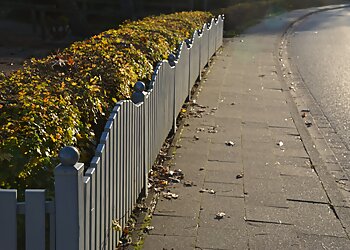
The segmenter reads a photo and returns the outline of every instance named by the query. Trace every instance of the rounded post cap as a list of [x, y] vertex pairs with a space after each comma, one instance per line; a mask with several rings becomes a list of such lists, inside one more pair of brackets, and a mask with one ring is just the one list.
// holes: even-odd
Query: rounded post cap
[[145, 84], [141, 81], [137, 81], [134, 86], [134, 91], [139, 92], [143, 92], [145, 89]]
[[139, 103], [144, 102], [144, 96], [143, 92], [134, 92], [131, 97], [131, 99], [134, 104], [138, 104]]
[[170, 55], [169, 53], [168, 60], [170, 66], [175, 66], [176, 56], [175, 55], [171, 53]]
[[186, 39], [185, 42], [188, 48], [190, 48], [192, 43], [193, 42], [189, 39]]
[[62, 148], [59, 153], [59, 156], [61, 164], [65, 165], [69, 165], [73, 166], [79, 161], [80, 155], [78, 149], [72, 146], [67, 146], [63, 148]]

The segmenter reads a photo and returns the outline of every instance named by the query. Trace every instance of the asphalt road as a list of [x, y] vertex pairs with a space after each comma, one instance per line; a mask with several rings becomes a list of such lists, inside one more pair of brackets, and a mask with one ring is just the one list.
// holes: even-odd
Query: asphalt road
[[289, 55], [298, 68], [300, 73], [303, 78], [306, 85], [328, 119], [332, 126], [339, 135], [348, 148], [350, 148], [350, 8], [327, 11], [312, 15], [301, 22], [295, 27], [294, 32], [290, 39], [288, 50]]

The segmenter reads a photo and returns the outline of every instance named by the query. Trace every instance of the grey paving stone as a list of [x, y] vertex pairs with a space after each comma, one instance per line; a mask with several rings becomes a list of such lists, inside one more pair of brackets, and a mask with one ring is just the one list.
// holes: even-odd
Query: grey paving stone
[[242, 144], [242, 150], [244, 150], [248, 152], [257, 152], [265, 154], [269, 154], [271, 155], [273, 151], [272, 150], [273, 146], [274, 148], [274, 144], [272, 141], [266, 142], [260, 142], [248, 140], [245, 140]]
[[170, 236], [152, 235], [148, 235], [145, 241], [142, 249], [149, 250], [193, 250], [195, 246], [196, 237]]
[[242, 150], [242, 159], [244, 166], [255, 166], [257, 163], [260, 167], [261, 164], [272, 164], [276, 162], [276, 160], [275, 155], [271, 154], [267, 154], [264, 152], [254, 151], [250, 151]]
[[265, 95], [270, 97], [272, 99], [279, 100], [283, 100], [281, 101], [285, 100], [285, 95], [282, 91], [273, 89], [264, 89], [264, 93]]
[[[232, 183], [226, 183], [208, 182], [204, 182], [203, 187], [205, 189], [212, 189], [216, 192], [215, 195], [216, 196], [221, 196], [238, 197], [242, 198], [244, 197], [243, 188], [243, 183], [236, 184]], [[211, 194], [203, 193], [203, 196], [207, 197], [208, 196], [214, 196]]]
[[282, 208], [289, 208], [285, 195], [284, 195], [280, 192], [251, 192], [246, 195], [245, 196], [245, 202], [247, 206], [264, 206]]
[[338, 216], [341, 221], [344, 228], [349, 235], [350, 231], [350, 208], [348, 207], [336, 207], [335, 209]]
[[151, 235], [176, 236], [186, 236], [184, 237], [192, 236], [196, 236], [197, 232], [198, 218], [190, 217], [168, 216], [167, 215], [163, 216], [158, 214], [159, 215], [154, 215], [152, 218], [152, 226], [155, 228], [148, 233]]
[[231, 148], [233, 149], [236, 148], [234, 149], [240, 148], [241, 144], [241, 137], [240, 128], [236, 127], [238, 128], [230, 128], [233, 130], [228, 129], [226, 129], [230, 131], [222, 131], [222, 128], [219, 128], [217, 133], [209, 135], [209, 136], [211, 143], [215, 145], [216, 146], [226, 146], [225, 143], [225, 142], [230, 141], [234, 142], [235, 145]]
[[[195, 218], [197, 218], [199, 213], [200, 207], [200, 197], [198, 196], [194, 196], [194, 197], [190, 195], [186, 196], [182, 193], [181, 194], [177, 193], [180, 196], [176, 199], [168, 200], [164, 198], [160, 198], [157, 203], [156, 207], [155, 214], [163, 215], [180, 216], [185, 216]], [[199, 193], [199, 189], [197, 186], [196, 188]]]
[[327, 195], [324, 190], [321, 183], [315, 173], [314, 177], [289, 176], [283, 176], [281, 177], [283, 181], [286, 194], [287, 198], [289, 199], [305, 201], [314, 202], [320, 202], [327, 203], [328, 201]]
[[241, 151], [239, 148], [233, 147], [229, 147], [225, 145], [219, 145], [211, 144], [213, 145], [211, 149], [209, 150], [208, 161], [228, 162], [240, 162], [241, 160]]
[[246, 143], [244, 142], [247, 141], [266, 142], [271, 142], [271, 136], [269, 130], [266, 128], [256, 128], [258, 129], [242, 127], [242, 144]]
[[[264, 108], [260, 108], [248, 109], [248, 108], [242, 110], [242, 116], [241, 114], [242, 120], [242, 121], [251, 122], [264, 122], [268, 120], [266, 120], [266, 116], [265, 114], [266, 110]], [[255, 112], [252, 111], [254, 110]]]
[[322, 204], [299, 202], [289, 202], [290, 209], [290, 214], [292, 217], [296, 227], [298, 233], [310, 234], [341, 237], [346, 237], [346, 234], [340, 222], [327, 204]]
[[[225, 196], [203, 196], [203, 200], [201, 206], [201, 210], [199, 218], [199, 227], [205, 227], [214, 228], [221, 227], [232, 229], [240, 229], [245, 226], [245, 222], [244, 218], [245, 214], [244, 205], [244, 199]], [[221, 219], [216, 219], [216, 214], [223, 211], [226, 215]]]
[[330, 249], [334, 250], [339, 249], [337, 250], [349, 249], [350, 243], [349, 239], [344, 237], [339, 237], [315, 235], [302, 234], [298, 234], [298, 238], [300, 243], [301, 249]]
[[[215, 114], [215, 117], [218, 118], [240, 118], [242, 115], [242, 111], [237, 107], [233, 105], [227, 106], [229, 105], [227, 105], [220, 107]], [[232, 98], [227, 98], [230, 99], [234, 99]]]
[[263, 223], [253, 223], [249, 222], [247, 225], [247, 229], [249, 236], [249, 248], [258, 250], [263, 249], [277, 249], [281, 250], [288, 249], [301, 249], [298, 237], [294, 230], [294, 226], [290, 225], [283, 225]]
[[189, 152], [177, 152], [174, 161], [172, 162], [176, 163], [176, 167], [179, 168], [178, 166], [203, 166], [208, 160], [208, 154], [206, 153], [202, 153], [192, 154]]
[[205, 182], [225, 183], [242, 183], [242, 178], [235, 178], [242, 172], [234, 171], [228, 169], [226, 170], [206, 170]]
[[275, 165], [288, 166], [303, 167], [310, 168], [311, 164], [309, 157], [305, 158], [306, 157], [280, 157], [276, 156], [275, 160]]
[[243, 171], [243, 164], [240, 162], [226, 162], [212, 161], [208, 161], [205, 165], [205, 170], [219, 170], [226, 171], [226, 170], [235, 172], [240, 173]]
[[263, 162], [259, 163], [258, 163], [253, 166], [248, 165], [250, 166], [245, 165], [244, 174], [244, 178], [247, 179], [252, 179], [250, 178], [259, 179], [263, 179], [266, 181], [268, 181], [272, 179], [280, 179], [280, 174], [277, 169], [276, 169], [269, 164], [267, 164]]
[[202, 227], [198, 227], [198, 233], [196, 245], [196, 248], [205, 249], [231, 250], [234, 249], [248, 249], [248, 239], [245, 234], [245, 228], [238, 229], [240, 230], [235, 229], [231, 229], [222, 227], [214, 228]]
[[246, 205], [246, 217], [247, 221], [258, 222], [270, 223], [277, 224], [287, 224], [285, 225], [293, 224], [293, 219], [290, 213], [290, 209], [286, 208], [273, 207], [267, 206], [258, 206], [254, 205]]
[[316, 174], [314, 170], [310, 167], [299, 166], [285, 165], [276, 165], [274, 166], [275, 170], [279, 172], [280, 176], [291, 176], [310, 177], [315, 177]]
[[194, 133], [189, 137], [188, 138], [184, 137], [183, 136], [181, 140], [177, 142], [177, 145], [181, 145], [181, 148], [176, 149], [176, 155], [188, 154], [192, 154], [194, 159], [197, 155], [199, 157], [207, 155], [209, 150], [210, 142], [208, 139], [203, 136], [202, 137], [202, 141], [199, 137], [199, 140], [195, 140], [194, 135], [201, 136]]
[[294, 126], [294, 125], [293, 121], [290, 120], [288, 116], [284, 116], [286, 117], [278, 118], [271, 118], [267, 117], [266, 121], [267, 120], [270, 126], [282, 127], [287, 128], [293, 128]]
[[275, 148], [273, 152], [277, 157], [302, 157], [306, 158], [309, 157], [308, 153], [306, 151], [303, 147], [289, 147], [286, 145], [283, 149]]

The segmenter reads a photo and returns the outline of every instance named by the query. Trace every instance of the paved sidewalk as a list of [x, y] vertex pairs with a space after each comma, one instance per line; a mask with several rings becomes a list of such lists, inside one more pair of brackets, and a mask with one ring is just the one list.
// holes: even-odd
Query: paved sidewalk
[[[180, 140], [172, 168], [182, 170], [184, 174], [184, 181], [194, 182], [194, 186], [186, 187], [181, 183], [169, 187], [170, 191], [179, 195], [177, 199], [169, 200], [161, 197], [156, 207], [152, 220], [153, 229], [145, 239], [144, 249], [152, 250], [163, 249], [336, 249], [350, 249], [350, 244], [345, 225], [337, 216], [324, 184], [312, 165], [310, 157], [306, 151], [295, 121], [298, 117], [294, 117], [291, 108], [295, 104], [288, 101], [288, 91], [280, 81], [278, 61], [275, 56], [281, 36], [290, 22], [307, 13], [306, 11], [297, 11], [269, 20], [249, 30], [242, 37], [231, 39], [226, 42], [222, 52], [216, 57], [208, 75], [201, 86], [201, 91], [192, 110], [195, 114], [201, 113], [202, 117], [190, 117], [185, 123]], [[218, 212], [226, 213], [221, 220], [215, 217]], [[208, 192], [199, 192], [203, 189], [214, 190], [215, 194]], [[224, 144], [230, 141], [234, 142], [233, 146]]]

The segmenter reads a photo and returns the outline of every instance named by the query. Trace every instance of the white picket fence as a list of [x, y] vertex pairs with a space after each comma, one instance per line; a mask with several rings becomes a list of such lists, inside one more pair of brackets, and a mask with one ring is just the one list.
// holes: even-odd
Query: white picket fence
[[115, 249], [121, 232], [112, 229], [112, 222], [116, 221], [124, 228], [135, 205], [138, 198], [147, 195], [148, 173], [170, 131], [175, 128], [176, 119], [193, 86], [204, 68], [223, 42], [223, 15], [202, 26], [201, 30], [194, 33], [192, 38], [183, 42], [180, 46], [178, 55], [171, 55], [168, 60], [164, 60], [157, 65], [147, 91], [143, 83], [139, 82], [135, 84], [135, 91], [132, 96], [132, 100], [125, 100], [117, 103], [106, 124], [94, 157], [88, 167], [78, 162], [79, 154], [74, 147], [66, 147], [61, 150], [60, 155], [61, 163], [55, 168], [55, 201], [45, 201], [45, 190], [25, 190], [25, 202], [17, 202], [17, 190], [0, 190], [0, 249], [13, 250], [17, 249], [18, 215], [25, 215], [25, 244], [26, 250], [38, 250], [45, 249], [48, 245], [50, 249], [67, 250], [83, 249], [87, 250], [102, 249]]

